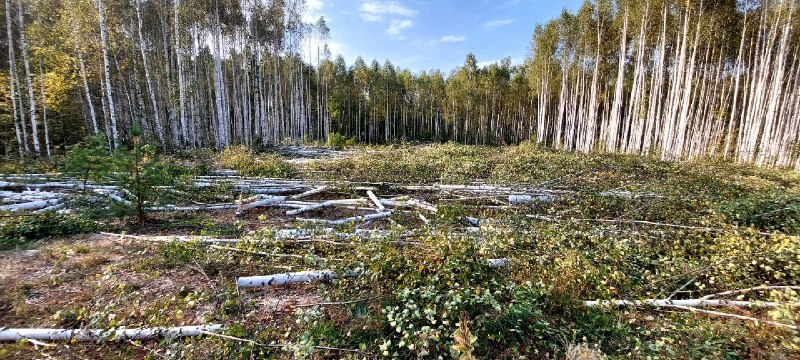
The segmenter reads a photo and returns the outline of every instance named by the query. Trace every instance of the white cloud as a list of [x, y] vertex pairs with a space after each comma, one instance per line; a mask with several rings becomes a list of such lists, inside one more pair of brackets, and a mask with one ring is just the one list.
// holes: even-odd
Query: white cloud
[[[500, 60], [478, 62], [476, 65], [480, 68], [482, 68], [496, 64], [500, 65], [500, 63], [505, 59], [498, 59]], [[522, 58], [510, 58], [512, 67], [514, 65], [522, 64], [525, 60]]]
[[462, 42], [467, 40], [466, 36], [460, 35], [447, 35], [440, 38], [441, 39], [433, 40], [432, 43], [434, 44], [438, 43], [455, 42]]
[[483, 24], [484, 28], [496, 28], [505, 26], [509, 25], [515, 21], [514, 19], [499, 19], [495, 20], [491, 20]]
[[316, 23], [320, 17], [325, 15], [320, 12], [324, 9], [325, 5], [324, 0], [306, 0], [306, 7], [305, 11], [302, 16], [302, 20], [307, 23]]
[[382, 21], [385, 15], [392, 15], [404, 17], [413, 17], [418, 13], [417, 11], [409, 8], [397, 1], [392, 0], [386, 1], [370, 0], [366, 0], [362, 2], [360, 9], [362, 18], [367, 21], [374, 22]]
[[413, 22], [410, 20], [406, 20], [392, 19], [389, 28], [386, 29], [387, 34], [394, 36], [398, 35], [403, 30], [409, 28], [413, 26]]

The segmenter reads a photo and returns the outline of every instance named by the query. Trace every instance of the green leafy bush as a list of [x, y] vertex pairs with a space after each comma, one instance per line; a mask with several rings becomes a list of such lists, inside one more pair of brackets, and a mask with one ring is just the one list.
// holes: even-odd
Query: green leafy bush
[[331, 147], [337, 148], [341, 148], [352, 147], [356, 145], [356, 140], [353, 138], [349, 138], [342, 135], [338, 133], [331, 133], [328, 138], [327, 145]]
[[96, 228], [96, 223], [74, 215], [65, 215], [52, 212], [45, 213], [29, 216], [24, 216], [4, 218], [0, 221], [0, 249], [7, 249], [21, 246], [33, 241], [54, 237], [71, 235], [94, 231]]
[[250, 149], [245, 146], [229, 146], [220, 153], [218, 160], [218, 165], [223, 168], [237, 171], [241, 174], [247, 176], [280, 177], [287, 177], [291, 175], [292, 171], [291, 165], [284, 160], [280, 156], [271, 154], [256, 154]]
[[800, 235], [800, 197], [784, 192], [774, 192], [776, 193], [761, 194], [757, 193], [727, 202], [719, 206], [718, 210], [731, 221], [738, 224], [753, 227], [765, 232], [779, 231], [787, 234]]
[[89, 180], [94, 181], [99, 181], [106, 177], [113, 169], [113, 162], [109, 161], [111, 153], [109, 152], [107, 141], [103, 135], [98, 135], [89, 138], [87, 142], [73, 146], [67, 153], [67, 159], [64, 168], [65, 172], [74, 176], [82, 180], [84, 187]]
[[141, 220], [146, 219], [146, 205], [156, 203], [159, 197], [158, 186], [169, 185], [172, 179], [166, 169], [161, 163], [155, 147], [149, 144], [140, 142], [139, 137], [134, 137], [134, 143], [132, 149], [122, 149], [116, 152], [113, 159], [114, 169], [112, 176], [120, 186], [126, 190], [131, 198], [131, 205], [121, 209], [123, 214], [129, 212], [135, 215]]

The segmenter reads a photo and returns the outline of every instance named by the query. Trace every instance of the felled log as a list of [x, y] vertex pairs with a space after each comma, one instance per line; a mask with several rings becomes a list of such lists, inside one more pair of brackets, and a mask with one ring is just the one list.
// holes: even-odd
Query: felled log
[[303, 198], [323, 192], [327, 190], [329, 186], [325, 185], [324, 185], [308, 191], [304, 192], [300, 194], [294, 195], [290, 197], [291, 199], [295, 200]]
[[33, 329], [18, 329], [0, 328], [0, 341], [6, 342], [13, 341], [19, 341], [27, 339], [41, 341], [66, 341], [70, 340], [81, 341], [95, 341], [110, 340], [114, 341], [133, 340], [148, 340], [158, 338], [174, 338], [199, 336], [207, 332], [214, 333], [222, 330], [222, 325], [204, 325], [202, 326], [186, 326], [167, 328], [160, 327], [150, 328], [145, 328], [113, 329], [108, 330], [100, 329], [49, 329], [45, 328]]
[[391, 216], [393, 212], [391, 211], [388, 211], [379, 213], [360, 216], [336, 220], [312, 219], [297, 218], [298, 221], [314, 223], [331, 225], [332, 226], [338, 226], [345, 225], [358, 222], [370, 221], [380, 219], [387, 218]]
[[523, 194], [524, 195], [509, 195], [508, 201], [512, 204], [533, 204], [539, 202], [547, 203], [553, 201], [552, 195], [542, 194], [531, 194], [527, 195]]
[[[678, 306], [691, 307], [740, 307], [744, 308], [755, 307], [769, 308], [788, 304], [782, 304], [775, 302], [745, 301], [723, 300], [701, 299], [678, 300], [660, 299], [652, 299], [648, 300], [614, 300], [592, 301], [585, 301], [586, 307], [634, 307], [643, 306], [666, 307]], [[798, 306], [799, 304], [790, 304], [788, 305]]]
[[[310, 271], [287, 273], [262, 276], [240, 277], [237, 280], [237, 287], [242, 288], [250, 288], [279, 286], [302, 283], [319, 282], [325, 282], [344, 277], [356, 277], [362, 274], [358, 271], [349, 271], [341, 275], [331, 270], [323, 270], [319, 271]], [[509, 265], [509, 259], [488, 259], [487, 263], [489, 267], [496, 268], [505, 267]]]
[[615, 190], [609, 190], [600, 193], [601, 196], [616, 197], [629, 199], [648, 198], [664, 198], [665, 196], [658, 194], [650, 192], [638, 192]]
[[19, 192], [5, 191], [0, 192], [0, 197], [4, 203], [15, 203], [36, 201], [45, 200], [55, 199], [64, 197], [67, 194], [42, 191], [25, 191]]
[[94, 189], [93, 192], [103, 195], [115, 201], [123, 204], [127, 206], [131, 206], [131, 201], [125, 199], [121, 196], [115, 191], [99, 189]]
[[174, 242], [197, 242], [208, 245], [212, 244], [229, 243], [238, 243], [243, 241], [239, 239], [223, 239], [204, 236], [184, 236], [180, 235], [168, 236], [142, 236], [101, 232], [99, 233], [102, 235], [137, 240], [153, 242], [163, 242], [167, 243]]
[[234, 209], [238, 208], [238, 204], [210, 204], [206, 205], [182, 206], [171, 205], [167, 205], [156, 207], [150, 207], [145, 210], [157, 212], [160, 211], [166, 212], [189, 211], [221, 210]]
[[62, 203], [58, 203], [58, 204], [41, 209], [33, 211], [34, 214], [39, 214], [58, 210], [63, 209], [66, 205]]
[[366, 192], [368, 196], [373, 202], [375, 204], [379, 211], [381, 211], [386, 210], [384, 206], [372, 190], [367, 190]]
[[744, 289], [731, 290], [723, 292], [707, 295], [701, 298], [703, 300], [711, 299], [717, 297], [729, 296], [734, 295], [744, 294], [752, 292], [771, 291], [784, 291], [789, 290], [796, 291], [800, 291], [800, 286], [792, 286], [784, 285], [782, 286], [760, 286]]
[[508, 267], [510, 264], [510, 260], [506, 258], [502, 258], [500, 259], [491, 259], [487, 260], [490, 268], [499, 268]]
[[[330, 270], [324, 270], [320, 271], [308, 271], [261, 276], [241, 277], [237, 278], [237, 286], [240, 288], [252, 288], [259, 287], [280, 286], [300, 283], [315, 282], [325, 282], [340, 278], [340, 275]], [[343, 277], [354, 277], [360, 274], [357, 272], [347, 272]]]
[[287, 210], [286, 214], [292, 216], [300, 214], [306, 212], [339, 205], [357, 205], [365, 203], [365, 199], [345, 199], [343, 200], [331, 200], [307, 206], [299, 209], [288, 211]]
[[61, 201], [58, 199], [52, 199], [50, 200], [42, 200], [10, 205], [0, 206], [0, 211], [7, 211], [11, 212], [18, 211], [26, 211], [37, 210], [45, 208], [56, 205]]
[[424, 201], [419, 200], [415, 199], [410, 199], [402, 200], [400, 197], [395, 199], [379, 199], [380, 203], [385, 206], [402, 207], [416, 207], [434, 213], [438, 213], [438, 208], [431, 204]]
[[259, 207], [264, 207], [279, 204], [287, 200], [286, 196], [272, 196], [270, 197], [264, 198], [261, 200], [256, 201], [243, 205], [243, 210], [247, 210]]

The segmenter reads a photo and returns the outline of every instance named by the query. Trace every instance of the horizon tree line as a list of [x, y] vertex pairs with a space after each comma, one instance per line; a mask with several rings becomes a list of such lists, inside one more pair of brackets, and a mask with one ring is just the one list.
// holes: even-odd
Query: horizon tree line
[[480, 68], [474, 55], [468, 54], [463, 65], [446, 74], [439, 70], [416, 72], [394, 66], [391, 62], [366, 61], [359, 57], [349, 67], [341, 56], [333, 58], [327, 45], [331, 33], [324, 18], [308, 23], [303, 0], [5, 0], [5, 68], [1, 75], [0, 145], [7, 156], [49, 156], [92, 135], [105, 135], [110, 150], [130, 143], [136, 128], [165, 151], [195, 148], [221, 149], [237, 143], [253, 147], [325, 139], [334, 132], [369, 144], [405, 141], [450, 141], [478, 145], [505, 145], [531, 140], [550, 147], [580, 152], [603, 151], [656, 156], [667, 160], [717, 158], [762, 166], [800, 169], [800, 38], [797, 0], [603, 0], [587, 1], [574, 13], [567, 12], [535, 28], [528, 60], [516, 66], [508, 59]]

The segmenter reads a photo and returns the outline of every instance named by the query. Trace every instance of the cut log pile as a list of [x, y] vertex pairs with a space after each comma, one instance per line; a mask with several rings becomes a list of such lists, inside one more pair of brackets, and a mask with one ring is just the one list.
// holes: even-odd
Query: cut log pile
[[[320, 209], [334, 206], [368, 210], [367, 206], [371, 204], [381, 213], [388, 208], [414, 208], [433, 213], [437, 212], [436, 206], [423, 200], [406, 196], [396, 196], [389, 198], [379, 198], [376, 194], [376, 188], [399, 193], [426, 193], [439, 199], [464, 200], [490, 200], [498, 204], [525, 205], [551, 202], [560, 197], [574, 195], [576, 191], [533, 188], [524, 185], [504, 186], [481, 184], [448, 184], [414, 185], [387, 183], [329, 182], [312, 182], [300, 180], [272, 179], [238, 176], [235, 171], [218, 170], [211, 175], [196, 177], [190, 186], [198, 189], [225, 186], [235, 193], [250, 196], [245, 199], [225, 203], [203, 204], [153, 204], [146, 210], [155, 212], [176, 211], [210, 211], [235, 209], [239, 213], [259, 207], [281, 207], [290, 209], [288, 215], [293, 216]], [[59, 175], [27, 174], [0, 175], [0, 200], [6, 205], [0, 205], [0, 212], [35, 211], [71, 211], [65, 208], [65, 201], [70, 196], [84, 191], [124, 205], [130, 205], [133, 199], [131, 194], [115, 185], [97, 184]], [[331, 199], [324, 201], [300, 201], [325, 193], [346, 190], [364, 191], [365, 197], [356, 199]], [[620, 197], [628, 199], [662, 197], [658, 194], [647, 192], [635, 192], [611, 190], [594, 195]], [[181, 192], [166, 186], [159, 189], [176, 193]], [[362, 220], [345, 220], [338, 224]]]

